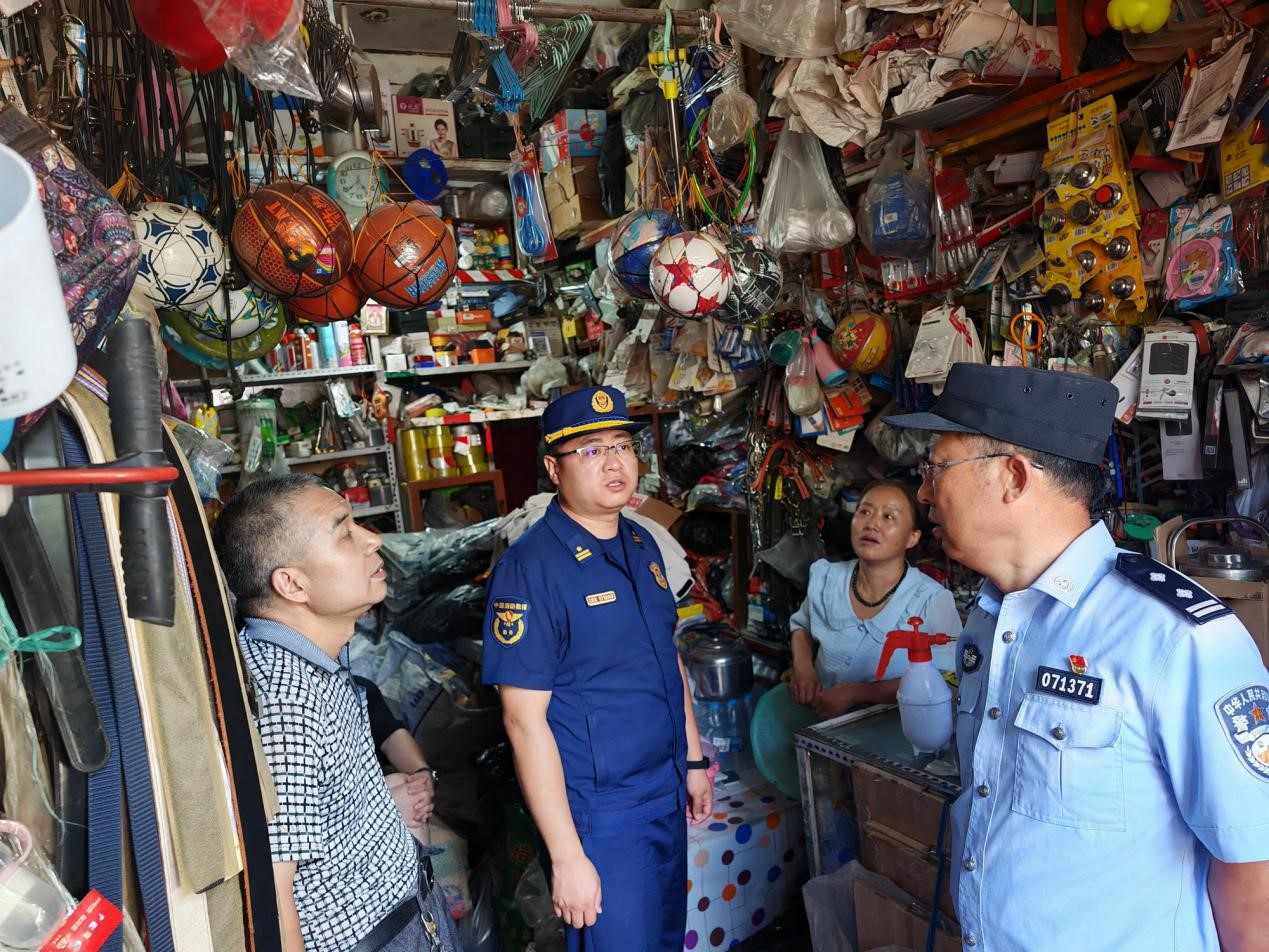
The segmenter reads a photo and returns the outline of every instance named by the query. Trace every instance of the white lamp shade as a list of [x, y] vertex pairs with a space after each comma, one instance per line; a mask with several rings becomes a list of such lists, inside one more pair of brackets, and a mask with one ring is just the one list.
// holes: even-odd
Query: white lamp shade
[[19, 417], [48, 405], [67, 387], [77, 370], [78, 358], [33, 170], [17, 152], [0, 144], [0, 300], [4, 301], [0, 318], [0, 419]]

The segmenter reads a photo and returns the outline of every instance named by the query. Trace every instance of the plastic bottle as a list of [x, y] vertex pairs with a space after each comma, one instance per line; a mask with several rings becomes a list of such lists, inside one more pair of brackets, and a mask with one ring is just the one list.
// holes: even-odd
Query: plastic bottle
[[330, 323], [318, 325], [318, 335], [320, 359], [320, 366], [325, 369], [337, 366], [338, 361], [334, 331]]
[[340, 367], [347, 367], [352, 366], [348, 321], [333, 321], [333, 328], [336, 352], [336, 364]]
[[497, 227], [494, 239], [494, 247], [498, 268], [508, 268], [512, 267], [513, 262], [509, 237], [503, 227]]
[[350, 362], [352, 366], [362, 366], [368, 363], [368, 359], [364, 336], [358, 323], [352, 321], [349, 325], [349, 338]]
[[903, 732], [916, 753], [937, 753], [945, 749], [953, 734], [953, 724], [951, 704], [952, 692], [942, 675], [932, 663], [932, 645], [950, 643], [953, 639], [945, 633], [929, 634], [919, 630], [924, 619], [914, 616], [909, 618], [910, 629], [899, 629], [888, 632], [876, 674], [877, 681], [881, 681], [894, 651], [900, 647], [908, 651], [909, 667], [900, 680], [897, 695]]
[[786, 369], [785, 382], [786, 399], [790, 412], [800, 416], [809, 416], [817, 412], [822, 405], [823, 399], [822, 391], [816, 371], [814, 358], [809, 342], [803, 339], [801, 348]]

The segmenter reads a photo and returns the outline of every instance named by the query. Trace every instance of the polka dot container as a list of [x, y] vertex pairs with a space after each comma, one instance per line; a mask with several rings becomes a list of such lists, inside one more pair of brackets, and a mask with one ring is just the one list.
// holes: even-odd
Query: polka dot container
[[800, 802], [785, 797], [750, 765], [738, 771], [720, 771], [715, 780], [714, 814], [703, 825], [689, 828], [687, 884], [688, 910], [684, 947], [687, 952], [711, 952], [716, 949], [731, 949], [760, 930], [782, 912], [805, 876], [806, 860]]

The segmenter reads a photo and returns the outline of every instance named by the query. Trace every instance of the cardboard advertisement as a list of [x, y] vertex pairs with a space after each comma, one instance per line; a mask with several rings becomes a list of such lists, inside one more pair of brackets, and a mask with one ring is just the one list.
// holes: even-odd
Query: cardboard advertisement
[[426, 149], [435, 153], [443, 160], [459, 158], [458, 140], [453, 105], [443, 100], [404, 96], [392, 96], [396, 155], [407, 156], [420, 149]]

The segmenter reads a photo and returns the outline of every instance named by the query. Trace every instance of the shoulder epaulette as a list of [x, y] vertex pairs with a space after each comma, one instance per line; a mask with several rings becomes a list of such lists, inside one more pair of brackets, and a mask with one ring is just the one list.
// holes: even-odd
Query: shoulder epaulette
[[1203, 624], [1233, 613], [1232, 609], [1190, 578], [1159, 562], [1146, 556], [1130, 553], [1122, 553], [1117, 558], [1116, 569], [1136, 585], [1183, 614], [1196, 624]]

